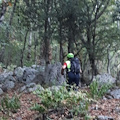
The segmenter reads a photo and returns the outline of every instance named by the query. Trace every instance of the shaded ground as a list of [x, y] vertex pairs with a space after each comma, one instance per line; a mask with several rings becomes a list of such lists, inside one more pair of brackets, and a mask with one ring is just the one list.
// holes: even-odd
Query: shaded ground
[[[94, 103], [90, 105], [89, 110], [89, 114], [93, 116], [103, 115], [105, 116], [109, 116], [113, 118], [115, 119], [113, 120], [120, 120], [120, 99], [111, 99], [107, 100], [98, 100], [97, 103]], [[30, 108], [34, 103], [40, 103], [40, 98], [39, 98], [35, 95], [31, 94], [33, 93], [25, 94], [26, 93], [22, 94], [21, 93], [20, 100], [21, 104], [21, 108], [17, 111], [18, 112], [10, 115], [9, 114], [9, 119], [7, 120], [35, 120], [36, 117], [37, 119], [38, 114], [39, 113], [35, 111], [31, 111]], [[67, 109], [66, 111], [65, 109], [64, 113], [60, 112], [55, 112], [57, 111], [51, 112], [50, 116], [52, 119], [53, 120], [66, 120], [64, 119], [65, 117], [68, 113]], [[7, 92], [8, 95], [11, 96], [14, 94], [15, 90], [12, 90]], [[0, 117], [5, 117], [8, 116], [4, 113], [0, 112]], [[76, 120], [83, 120], [83, 119], [79, 117], [80, 118], [76, 118]], [[4, 96], [3, 94], [1, 97]], [[70, 120], [72, 120], [71, 118]]]
[[89, 108], [89, 112], [92, 116], [96, 116], [100, 115], [112, 117], [114, 120], [120, 120], [120, 99], [111, 99], [107, 100], [100, 100], [96, 103], [98, 104], [92, 104]]

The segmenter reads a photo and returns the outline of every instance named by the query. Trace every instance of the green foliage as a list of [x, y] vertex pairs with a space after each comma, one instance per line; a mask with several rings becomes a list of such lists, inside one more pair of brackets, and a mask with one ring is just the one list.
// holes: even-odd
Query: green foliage
[[91, 94], [93, 98], [97, 95], [98, 95], [98, 89], [99, 85], [98, 87], [98, 82], [94, 81], [90, 84], [90, 88]]
[[97, 81], [93, 81], [90, 85], [90, 92], [92, 93], [90, 93], [93, 99], [94, 98], [100, 98], [113, 86], [110, 84], [104, 84], [100, 86], [99, 87], [99, 83]]
[[7, 67], [7, 70], [11, 71], [15, 70], [13, 69], [16, 68], [16, 65], [11, 64], [11, 65]]
[[78, 105], [79, 106], [73, 106], [72, 113], [74, 113], [75, 116], [76, 114], [76, 116], [80, 114], [82, 114], [82, 116], [85, 116], [87, 113], [88, 108], [89, 104], [89, 102], [85, 100], [81, 100]]
[[71, 91], [69, 92], [67, 91], [65, 86], [60, 87], [62, 88], [52, 90], [48, 89], [46, 89], [43, 91], [42, 92], [38, 90], [33, 93], [37, 94], [40, 98], [41, 100], [41, 104], [36, 104], [30, 109], [35, 110], [36, 110], [40, 112], [41, 113], [45, 113], [49, 112], [50, 109], [62, 109], [67, 108], [72, 114], [77, 115], [82, 114], [86, 115], [88, 109], [89, 101], [92, 100], [88, 98], [86, 94], [87, 93], [83, 93], [80, 91]]
[[32, 65], [33, 63], [33, 61], [32, 60], [28, 61], [26, 58], [24, 61], [24, 66], [28, 67]]
[[[1, 61], [7, 66], [11, 64], [17, 65], [17, 66], [21, 65], [21, 55], [23, 52], [23, 48], [24, 48], [23, 65], [27, 66], [31, 66], [31, 64], [35, 63], [35, 56], [39, 56], [43, 58], [43, 55], [47, 57], [47, 51], [45, 54], [44, 49], [39, 48], [45, 48], [45, 43], [49, 47], [49, 43], [54, 44], [52, 51], [52, 62], [58, 61], [62, 56], [58, 54], [61, 48], [61, 53], [63, 53], [63, 58], [67, 54], [68, 48], [72, 50], [75, 54], [80, 55], [82, 62], [82, 68], [85, 64], [89, 58], [88, 56], [93, 55], [90, 57], [96, 60], [107, 59], [107, 51], [109, 43], [111, 48], [115, 52], [119, 47], [119, 18], [119, 6], [120, 6], [119, 2], [113, 0], [109, 2], [109, 4], [105, 3], [110, 0], [102, 1], [96, 1], [86, 0], [82, 1], [78, 0], [63, 0], [49, 1], [47, 4], [47, 1], [38, 0], [32, 1], [34, 0], [25, 1], [17, 1], [16, 4], [15, 10], [13, 13], [14, 0], [12, 6], [8, 7], [4, 15], [3, 14], [4, 18], [0, 24], [0, 49]], [[26, 58], [28, 50], [30, 36], [28, 35], [32, 32], [31, 40], [32, 43], [30, 48], [31, 50], [31, 57], [29, 62]], [[44, 41], [45, 35], [50, 40]], [[114, 21], [118, 21], [115, 23], [113, 23], [112, 16], [113, 14]], [[104, 68], [106, 71], [107, 65]], [[1, 10], [2, 10], [2, 5], [0, 6]], [[49, 25], [45, 25], [46, 22]], [[72, 44], [69, 46], [70, 42]], [[111, 69], [113, 67], [111, 64]], [[7, 31], [9, 34], [8, 36]], [[10, 24], [11, 21], [11, 26]], [[24, 46], [25, 44], [25, 49]]]
[[8, 119], [4, 117], [0, 117], [0, 120], [6, 120]]
[[13, 98], [10, 98], [7, 94], [6, 96], [1, 99], [1, 105], [0, 109], [1, 111], [9, 113], [9, 112], [13, 112], [13, 113], [17, 112], [17, 111], [20, 107], [20, 102], [19, 97], [15, 95], [11, 97]]
[[46, 110], [47, 109], [43, 106], [36, 103], [36, 105], [35, 103], [33, 107], [31, 107], [31, 110], [35, 110], [41, 112], [39, 113], [44, 113]]
[[92, 120], [92, 117], [86, 114], [84, 118], [84, 120]]

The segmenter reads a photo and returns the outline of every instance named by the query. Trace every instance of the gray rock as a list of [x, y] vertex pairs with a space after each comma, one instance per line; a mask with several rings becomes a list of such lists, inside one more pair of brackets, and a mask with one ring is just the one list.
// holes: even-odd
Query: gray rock
[[94, 76], [93, 81], [95, 80], [100, 84], [98, 85], [103, 85], [105, 83], [110, 84], [114, 84], [116, 81], [117, 80], [110, 75], [111, 74], [105, 73], [100, 75]]
[[23, 76], [23, 73], [26, 68], [17, 67], [14, 71], [15, 76], [18, 78]]
[[2, 84], [0, 84], [0, 89], [2, 86]]
[[120, 89], [115, 89], [117, 90], [113, 90], [109, 93], [116, 99], [120, 99]]
[[31, 83], [27, 85], [26, 85], [22, 87], [21, 87], [19, 91], [22, 92], [23, 92], [27, 93], [32, 92], [38, 89], [39, 91], [43, 91], [45, 89], [40, 85], [36, 85], [35, 83]]
[[119, 114], [120, 112], [120, 107], [116, 107], [115, 110], [115, 112]]
[[[5, 79], [9, 79], [10, 78], [11, 79], [12, 74], [13, 76], [13, 72], [2, 72], [4, 73], [0, 74], [0, 83], [6, 82], [5, 81]], [[13, 79], [13, 81], [14, 81], [14, 80]]]
[[40, 72], [44, 72], [45, 68], [45, 66], [43, 65], [33, 65], [30, 67]]
[[46, 67], [45, 74], [45, 83], [50, 86], [53, 85], [60, 85], [64, 83], [66, 79], [65, 78], [62, 74], [61, 76], [61, 70], [62, 66], [60, 62], [54, 64], [50, 64]]
[[4, 94], [3, 93], [3, 91], [0, 87], [0, 95]]
[[38, 84], [43, 85], [45, 84], [45, 77], [43, 72], [41, 72], [37, 74], [33, 80], [33, 82]]
[[18, 117], [16, 118], [14, 119], [16, 120], [22, 120], [22, 117]]
[[59, 91], [62, 86], [54, 86], [47, 88], [48, 90], [53, 91]]
[[19, 91], [20, 92], [24, 92], [26, 90], [26, 86], [24, 86], [20, 88]]
[[28, 88], [32, 88], [36, 86], [36, 84], [34, 83], [29, 83], [31, 84], [27, 84], [26, 87]]
[[5, 81], [5, 83], [3, 85], [3, 89], [7, 89], [7, 90], [11, 89], [15, 87], [15, 83], [12, 81]]
[[112, 117], [100, 115], [97, 117], [97, 120], [114, 120]]
[[38, 73], [38, 71], [34, 69], [30, 68], [26, 68], [24, 71], [23, 76], [23, 81], [26, 83], [31, 83], [32, 81]]
[[36, 90], [37, 90], [37, 86], [32, 87], [34, 88], [28, 88], [26, 91], [27, 93], [32, 92]]
[[13, 76], [9, 75], [5, 78], [4, 82], [5, 81], [11, 81], [16, 82], [16, 80]]

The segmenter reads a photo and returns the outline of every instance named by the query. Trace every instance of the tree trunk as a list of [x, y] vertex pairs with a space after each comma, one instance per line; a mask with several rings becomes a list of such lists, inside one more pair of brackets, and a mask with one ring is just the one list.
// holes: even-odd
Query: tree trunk
[[30, 31], [29, 39], [28, 44], [28, 49], [27, 60], [30, 61], [31, 57], [31, 51], [32, 39], [32, 31]]
[[44, 1], [46, 5], [45, 13], [46, 15], [45, 23], [44, 28], [44, 48], [43, 53], [45, 60], [46, 65], [50, 64], [49, 57], [49, 53], [50, 44], [50, 40], [49, 36], [50, 38], [49, 33], [49, 20], [48, 22], [49, 17], [48, 19], [49, 7], [50, 1], [48, 0], [44, 0]]
[[36, 55], [37, 51], [36, 52], [37, 49], [37, 43], [38, 43], [36, 38], [36, 34], [34, 32], [34, 63], [37, 64], [36, 61], [37, 63], [37, 53]]
[[0, 25], [4, 19], [4, 17], [7, 7], [7, 2], [3, 0], [2, 4], [2, 8], [0, 12]]
[[72, 52], [73, 54], [74, 43], [74, 41], [73, 38], [74, 40], [72, 28], [70, 26], [69, 28], [68, 41], [68, 53]]
[[109, 49], [107, 49], [107, 62], [108, 60], [107, 67], [107, 73], [111, 74], [110, 69], [110, 58]]
[[62, 64], [63, 64], [63, 53], [62, 40], [62, 28], [61, 21], [59, 27], [59, 31], [60, 41], [59, 39], [60, 43], [60, 58], [59, 59]]
[[23, 65], [24, 53], [26, 45], [27, 37], [28, 32], [27, 30], [25, 37], [23, 49], [21, 51], [21, 57], [20, 62], [20, 66], [23, 67]]
[[[7, 7], [7, 2], [4, 0], [2, 2], [2, 7], [0, 13], [0, 24], [3, 22], [5, 13], [6, 13]], [[5, 58], [5, 54], [4, 56], [5, 52], [5, 49], [6, 51], [5, 46], [6, 45], [1, 45], [2, 49], [0, 53], [0, 61], [4, 63], [4, 62], [8, 62], [7, 61]], [[7, 67], [7, 64], [6, 65]]]
[[16, 6], [17, 0], [15, 0], [13, 7], [13, 9], [11, 13], [9, 23], [9, 27], [8, 25], [9, 28], [7, 28], [7, 33], [6, 34], [8, 35], [6, 35], [9, 40], [9, 34], [10, 27], [12, 23], [13, 18]]

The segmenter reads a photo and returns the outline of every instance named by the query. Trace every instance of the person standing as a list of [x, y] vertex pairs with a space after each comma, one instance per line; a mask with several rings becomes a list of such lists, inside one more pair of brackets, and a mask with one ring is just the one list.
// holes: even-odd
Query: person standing
[[67, 58], [69, 60], [65, 61], [65, 62], [62, 67], [61, 72], [62, 75], [64, 75], [64, 70], [66, 69], [67, 76], [68, 80], [67, 78], [67, 84], [70, 86], [75, 84], [76, 88], [77, 87], [79, 86], [80, 78], [80, 73], [82, 73], [81, 67], [80, 66], [80, 62], [78, 58], [74, 57], [74, 54], [72, 53], [68, 53]]

